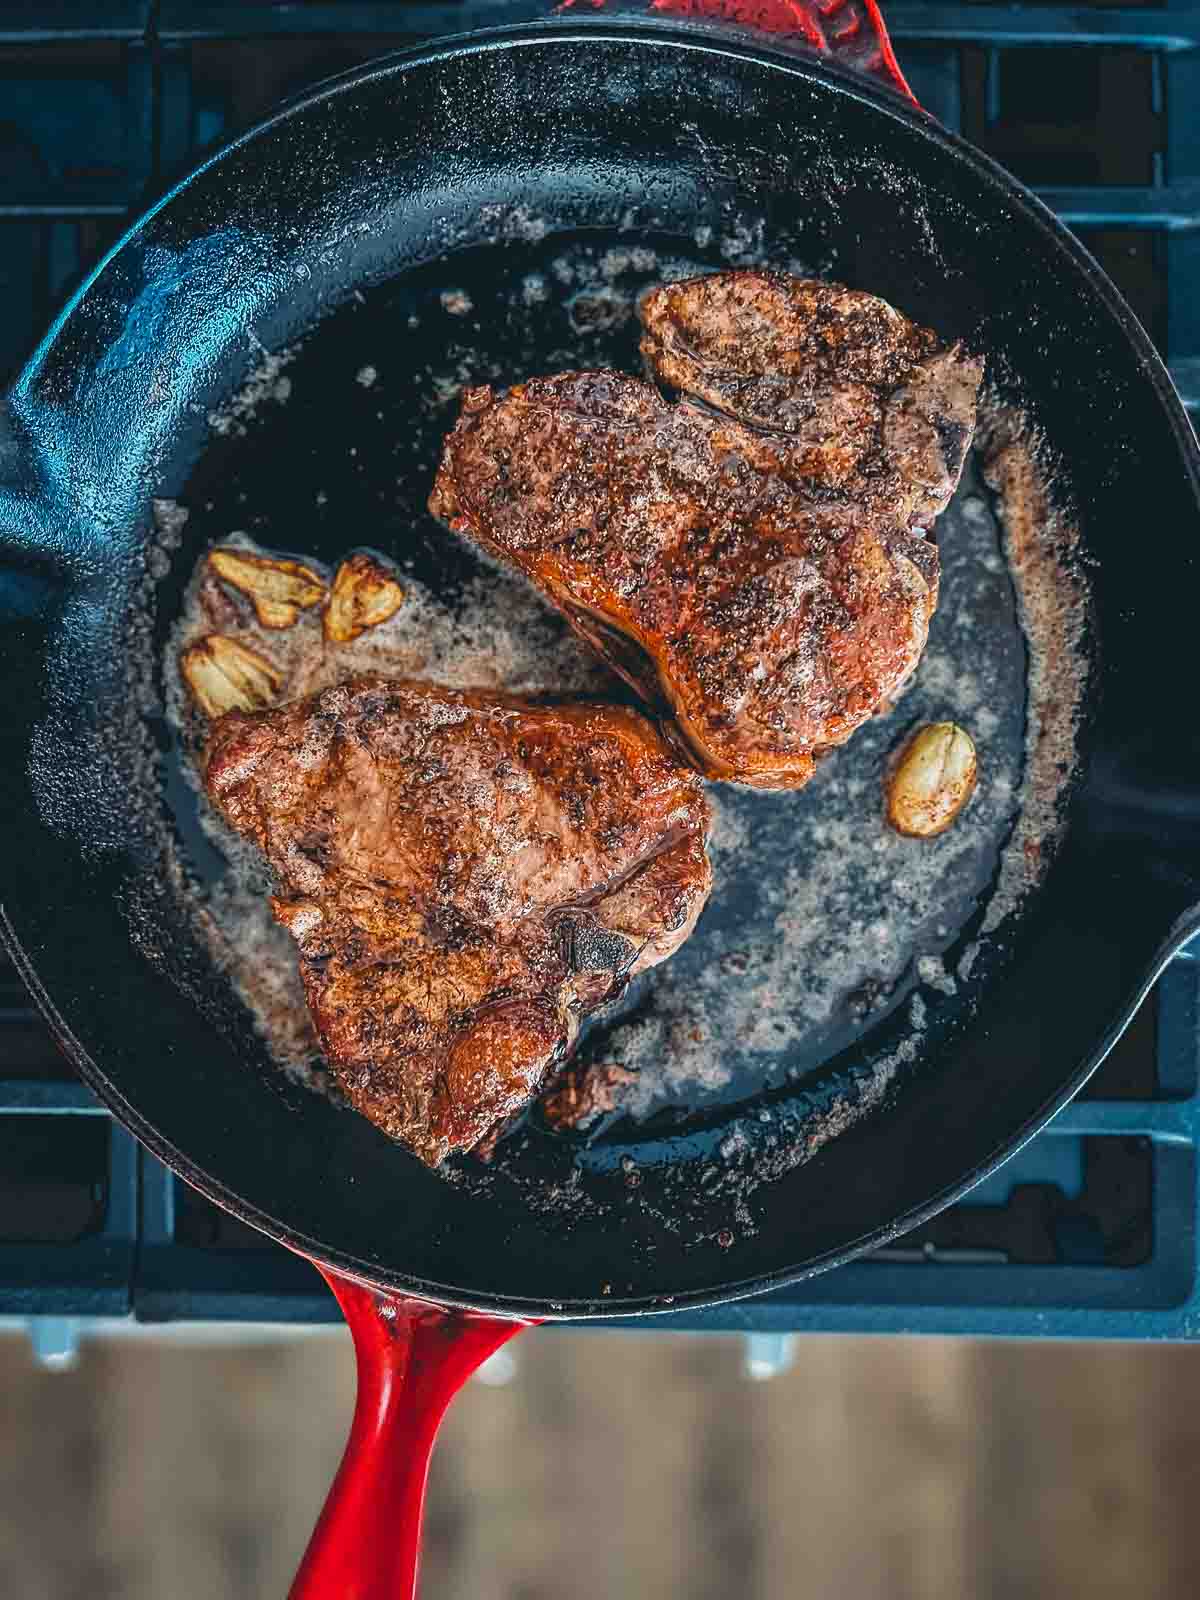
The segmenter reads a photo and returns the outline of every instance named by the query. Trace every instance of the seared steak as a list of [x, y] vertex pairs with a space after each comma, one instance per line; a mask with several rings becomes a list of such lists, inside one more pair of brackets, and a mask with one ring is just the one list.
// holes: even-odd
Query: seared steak
[[931, 330], [915, 325], [880, 298], [830, 283], [759, 272], [729, 272], [663, 286], [645, 295], [640, 310], [644, 331], [640, 347], [652, 374], [662, 383], [744, 422], [790, 436], [809, 484], [839, 489], [876, 516], [891, 512], [905, 526], [926, 528], [945, 509], [958, 482], [974, 429], [981, 364], [957, 346], [945, 348]]
[[656, 289], [642, 301], [643, 351], [653, 375], [682, 397], [672, 402], [648, 382], [606, 371], [533, 379], [499, 396], [487, 387], [466, 391], [461, 419], [448, 439], [429, 506], [455, 529], [518, 566], [562, 608], [574, 625], [661, 713], [680, 747], [705, 774], [771, 788], [803, 785], [821, 751], [846, 739], [907, 677], [920, 657], [937, 594], [938, 560], [924, 532], [954, 491], [972, 435], [980, 365], [872, 297], [834, 286], [761, 273], [728, 273]]
[[264, 852], [279, 885], [272, 908], [297, 941], [304, 987], [325, 1055], [350, 1103], [431, 1165], [485, 1140], [526, 1104], [573, 1042], [581, 1018], [620, 990], [630, 976], [669, 957], [690, 934], [712, 884], [705, 843], [708, 814], [698, 779], [677, 766], [651, 725], [631, 710], [589, 705], [538, 707], [514, 698], [364, 677], [276, 711], [228, 713], [213, 726], [206, 754], [206, 788], [227, 822]]

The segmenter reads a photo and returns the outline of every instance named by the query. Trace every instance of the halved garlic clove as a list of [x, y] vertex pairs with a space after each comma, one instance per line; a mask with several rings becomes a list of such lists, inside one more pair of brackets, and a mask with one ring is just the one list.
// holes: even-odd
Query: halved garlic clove
[[889, 777], [886, 814], [891, 825], [903, 834], [916, 837], [933, 837], [948, 828], [964, 808], [976, 784], [977, 760], [975, 745], [965, 730], [950, 721], [925, 725], [915, 732], [902, 749]]
[[335, 643], [347, 643], [357, 638], [365, 631], [386, 621], [397, 611], [405, 596], [404, 589], [381, 563], [363, 553], [357, 553], [344, 560], [336, 573], [324, 617], [324, 630], [327, 639]]
[[293, 626], [302, 610], [309, 609], [325, 598], [326, 586], [320, 575], [299, 562], [263, 556], [240, 550], [217, 548], [208, 554], [209, 567], [224, 581], [249, 597], [262, 626], [273, 629], [283, 629]]
[[283, 681], [280, 672], [269, 659], [238, 641], [219, 634], [210, 634], [184, 650], [180, 658], [181, 671], [191, 693], [203, 711], [214, 718], [234, 709], [253, 711], [271, 705]]

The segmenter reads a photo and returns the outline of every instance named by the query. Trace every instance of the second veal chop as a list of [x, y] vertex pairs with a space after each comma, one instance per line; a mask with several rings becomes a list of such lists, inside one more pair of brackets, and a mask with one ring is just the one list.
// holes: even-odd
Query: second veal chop
[[357, 1109], [431, 1165], [487, 1139], [529, 1101], [574, 1040], [581, 1018], [618, 992], [632, 975], [669, 957], [690, 934], [712, 884], [705, 843], [709, 815], [698, 779], [675, 763], [652, 726], [632, 710], [591, 705], [535, 706], [516, 698], [366, 677], [273, 711], [227, 713], [211, 730], [206, 754], [205, 787], [227, 822], [264, 852], [279, 885], [272, 908], [298, 944], [301, 976], [324, 1053], [344, 1094]]
[[456, 529], [518, 566], [559, 605], [579, 631], [656, 707], [691, 760], [707, 775], [776, 789], [803, 785], [822, 751], [845, 740], [911, 673], [923, 649], [938, 590], [938, 557], [925, 532], [954, 492], [974, 429], [981, 364], [910, 322], [879, 299], [840, 286], [768, 273], [735, 272], [666, 285], [641, 301], [642, 350], [652, 375], [681, 398], [670, 400], [652, 384], [614, 372], [578, 372], [531, 380], [499, 395], [487, 386], [465, 392], [461, 419], [448, 438], [429, 507]]

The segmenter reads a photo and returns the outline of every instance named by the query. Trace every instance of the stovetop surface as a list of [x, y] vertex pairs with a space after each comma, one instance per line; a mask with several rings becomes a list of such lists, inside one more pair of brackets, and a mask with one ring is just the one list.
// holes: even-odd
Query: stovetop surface
[[[1173, 961], [1084, 1095], [985, 1185], [897, 1245], [816, 1279], [749, 1301], [656, 1319], [652, 1326], [775, 1333], [814, 1330], [1200, 1339], [1196, 1158], [1200, 1137], [1200, 946]], [[227, 133], [312, 81], [425, 37], [541, 14], [533, 2], [263, 4], [174, 0], [45, 0], [37, 7], [0, 4], [0, 384], [12, 376], [61, 301], [151, 189]], [[1157, 7], [892, 3], [888, 15], [902, 64], [921, 102], [1040, 191], [1101, 260], [1157, 342], [1190, 406], [1200, 397], [1200, 0]], [[311, 1268], [184, 1187], [103, 1111], [57, 1053], [10, 967], [0, 965], [0, 1318], [336, 1322], [338, 1311]]]

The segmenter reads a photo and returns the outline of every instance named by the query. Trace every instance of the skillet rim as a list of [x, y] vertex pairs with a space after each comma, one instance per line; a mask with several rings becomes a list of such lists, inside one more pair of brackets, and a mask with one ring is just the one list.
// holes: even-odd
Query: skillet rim
[[[311, 86], [215, 150], [141, 212], [94, 267], [59, 312], [11, 387], [13, 398], [28, 390], [66, 324], [110, 263], [156, 215], [199, 176], [286, 119], [367, 82], [475, 54], [551, 42], [653, 42], [667, 47], [740, 60], [821, 83], [834, 92], [851, 96], [920, 132], [997, 188], [1065, 255], [1123, 332], [1168, 422], [1194, 497], [1200, 506], [1200, 447], [1168, 371], [1139, 321], [1091, 254], [1040, 199], [991, 158], [886, 87], [824, 59], [765, 42], [751, 42], [722, 27], [644, 19], [575, 18], [514, 24], [445, 37], [384, 56]], [[736, 1300], [795, 1283], [843, 1263], [926, 1222], [992, 1174], [1031, 1139], [1077, 1094], [1105, 1057], [1168, 962], [1200, 928], [1200, 901], [1183, 912], [1149, 955], [1127, 999], [1094, 1049], [1032, 1116], [964, 1176], [887, 1224], [789, 1268], [669, 1296], [554, 1301], [463, 1291], [389, 1270], [336, 1250], [259, 1210], [203, 1169], [148, 1122], [89, 1054], [58, 1010], [0, 903], [0, 937], [59, 1045], [100, 1100], [160, 1160], [211, 1201], [288, 1248], [372, 1286], [461, 1309], [548, 1320], [610, 1319], [675, 1312]]]

